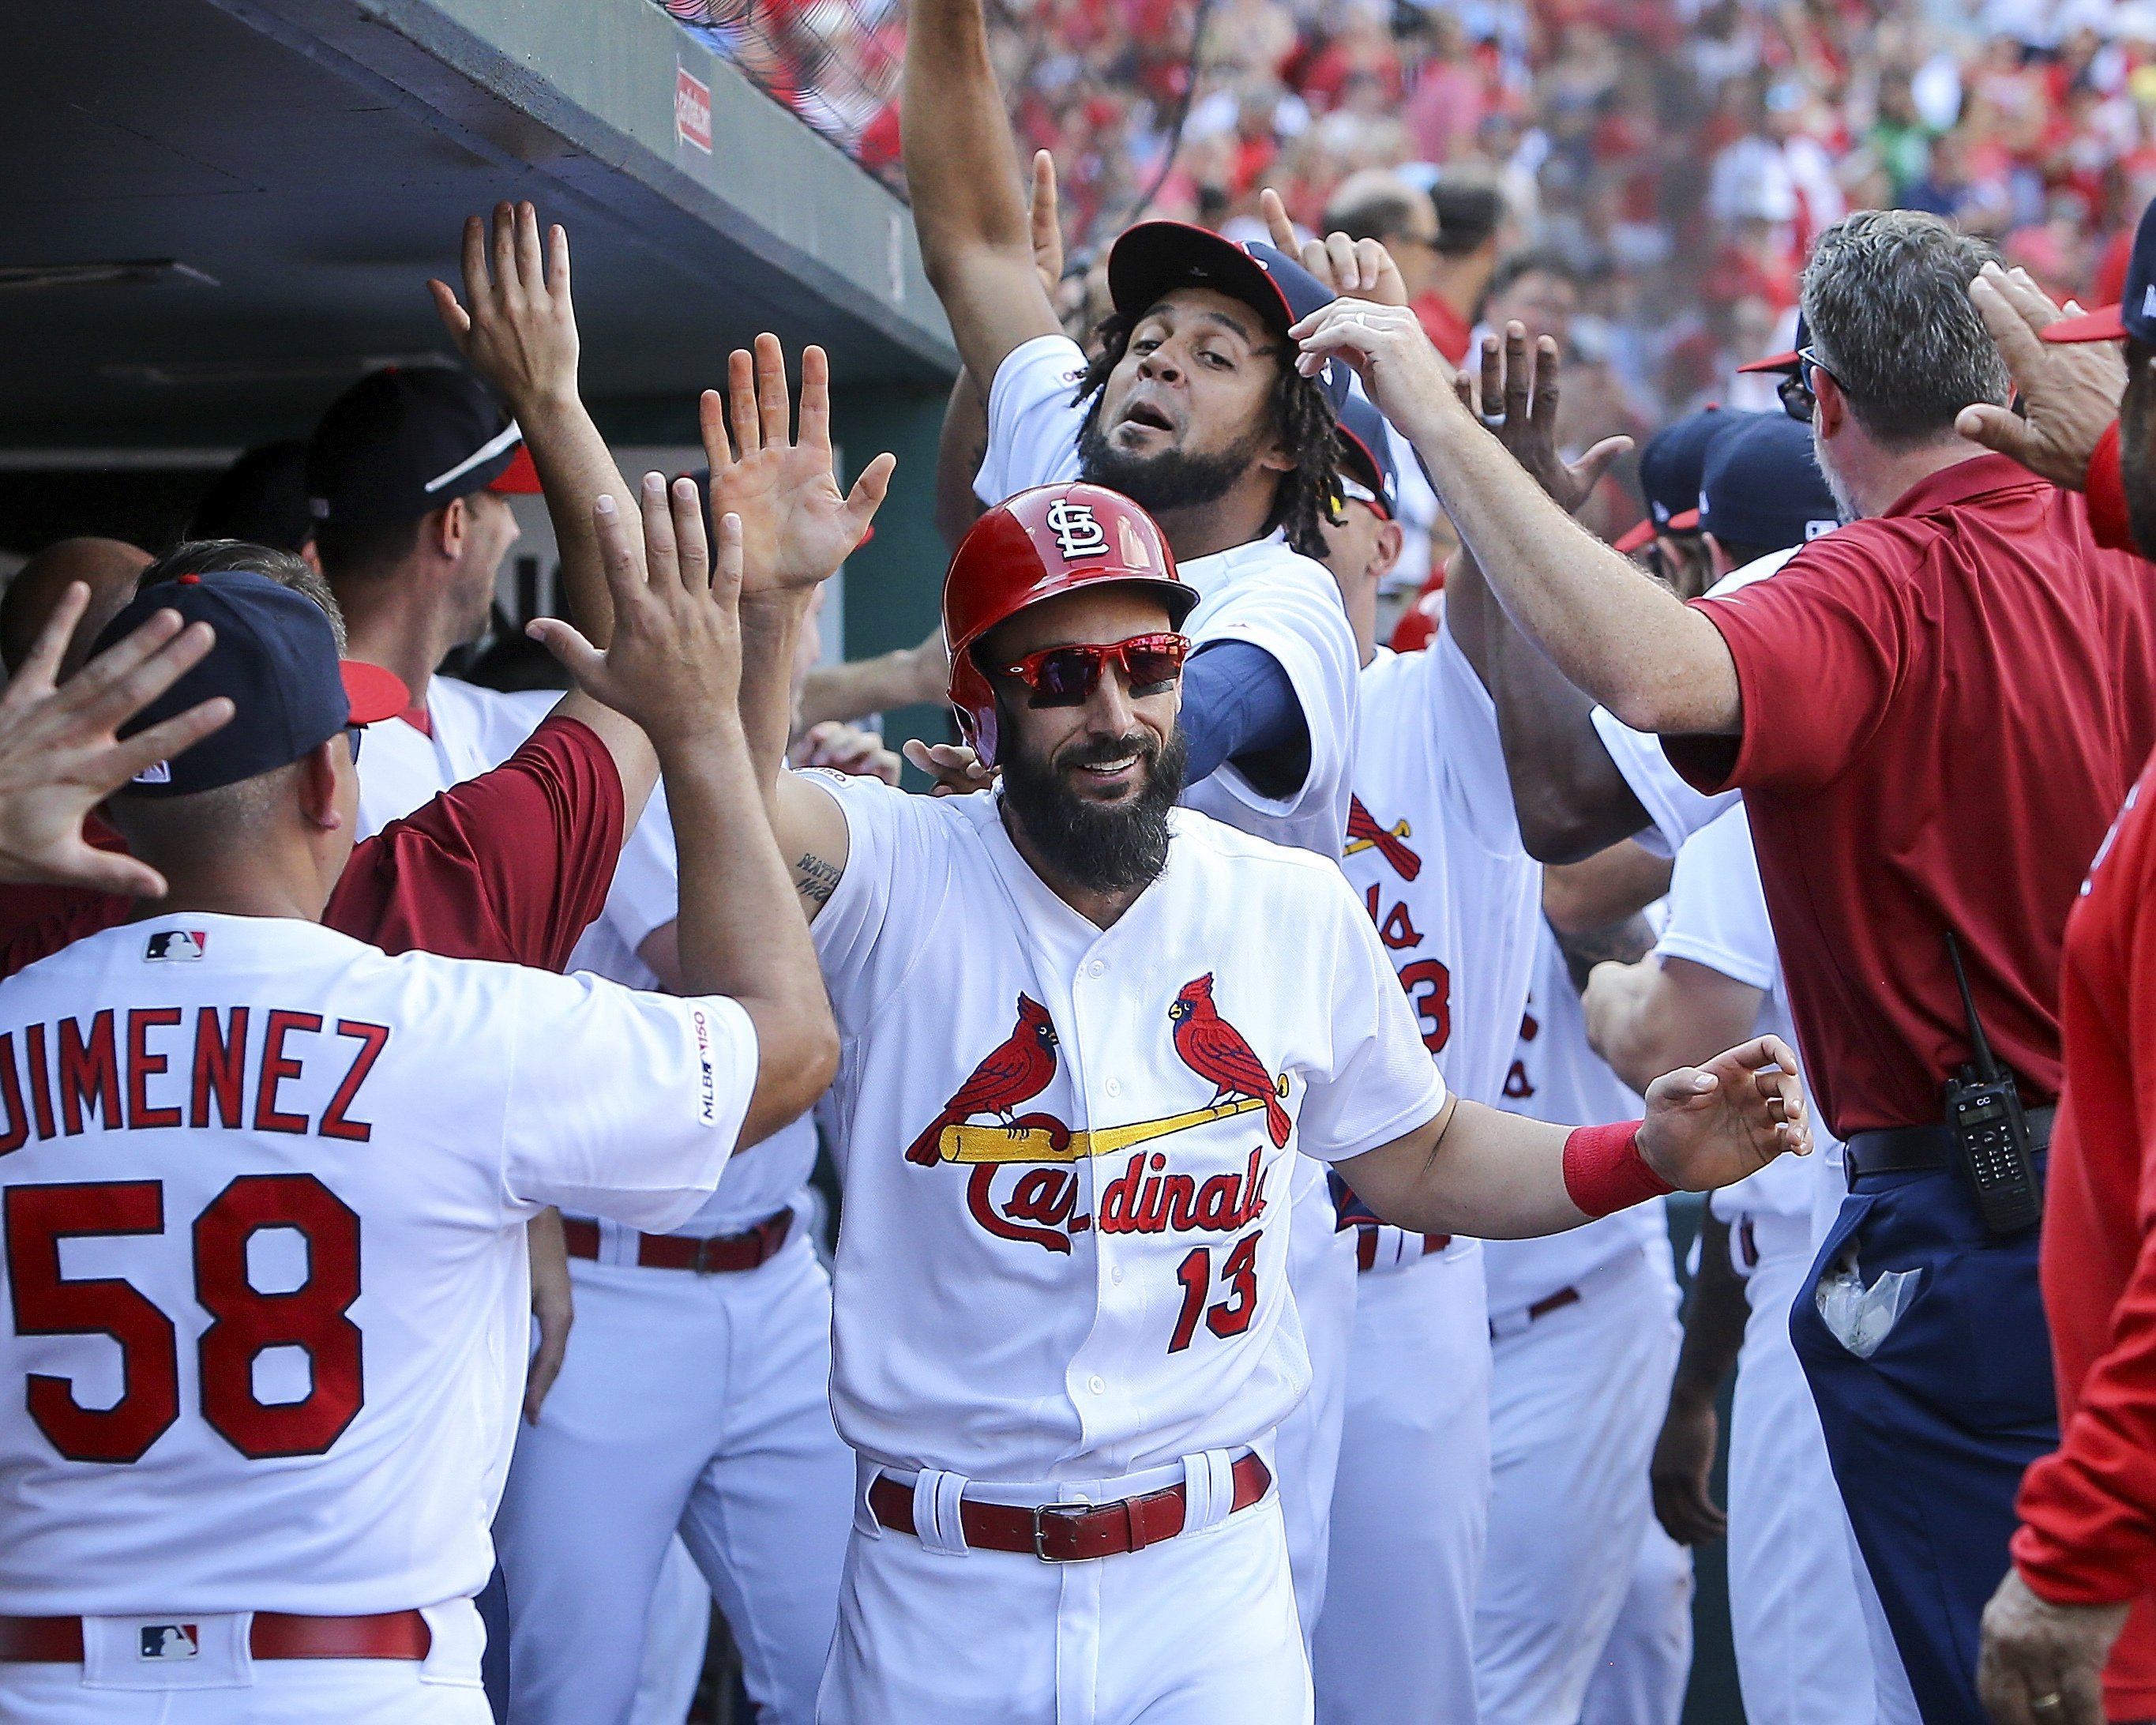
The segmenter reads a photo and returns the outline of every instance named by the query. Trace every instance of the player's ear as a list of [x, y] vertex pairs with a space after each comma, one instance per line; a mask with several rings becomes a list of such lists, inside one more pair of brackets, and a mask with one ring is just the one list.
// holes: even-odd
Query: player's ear
[[1375, 561], [1371, 573], [1380, 581], [1392, 572], [1397, 563], [1404, 546], [1404, 530], [1398, 521], [1388, 519], [1382, 526], [1377, 540]]
[[301, 814], [310, 824], [325, 832], [336, 830], [346, 823], [346, 799], [341, 788], [344, 778], [357, 778], [346, 734], [341, 730], [295, 762], [295, 784]]

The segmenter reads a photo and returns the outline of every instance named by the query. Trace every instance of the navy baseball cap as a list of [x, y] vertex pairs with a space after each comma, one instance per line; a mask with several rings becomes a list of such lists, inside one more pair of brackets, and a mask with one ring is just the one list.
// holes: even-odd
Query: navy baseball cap
[[2119, 304], [2055, 321], [2041, 331], [2041, 338], [2049, 342], [2070, 343], [2121, 340], [2129, 336], [2145, 345], [2156, 346], [2156, 201], [2140, 217], [2123, 285], [2123, 299]]
[[1352, 392], [1339, 410], [1337, 431], [1340, 449], [1337, 475], [1344, 495], [1369, 505], [1389, 521], [1398, 515], [1399, 475], [1385, 422], [1378, 409], [1358, 390]]
[[327, 408], [308, 444], [305, 470], [311, 510], [316, 521], [366, 524], [417, 519], [459, 498], [485, 489], [509, 494], [536, 494], [542, 489], [517, 426], [481, 382], [465, 372], [443, 366], [377, 370], [352, 387]]
[[[1256, 309], [1274, 334], [1285, 338], [1291, 326], [1332, 302], [1337, 295], [1293, 258], [1266, 244], [1232, 242], [1206, 228], [1177, 220], [1142, 222], [1124, 231], [1110, 250], [1107, 275], [1111, 298], [1116, 313], [1128, 320], [1140, 319], [1168, 292], [1183, 286], [1205, 286]], [[1351, 372], [1344, 363], [1330, 361], [1318, 379], [1337, 411], [1347, 398]]]
[[120, 728], [125, 737], [216, 696], [229, 697], [237, 709], [233, 721], [171, 760], [151, 766], [126, 787], [129, 794], [177, 797], [221, 788], [287, 766], [349, 726], [369, 724], [397, 715], [410, 703], [402, 680], [379, 666], [340, 659], [330, 619], [311, 598], [253, 572], [223, 571], [180, 576], [143, 588], [100, 635], [94, 651], [103, 652], [163, 608], [213, 626], [217, 639], [208, 654], [162, 696]]
[[1799, 546], [1840, 525], [1835, 501], [1815, 461], [1811, 428], [1782, 413], [1728, 415], [1735, 423], [1715, 440], [1706, 456], [1698, 502], [1699, 526], [1725, 542], [1774, 551]]
[[1711, 404], [1665, 428], [1650, 439], [1641, 454], [1638, 476], [1649, 507], [1649, 516], [1615, 542], [1614, 548], [1627, 554], [1641, 549], [1659, 533], [1694, 531], [1700, 526], [1697, 509], [1708, 450], [1731, 426], [1748, 416]]

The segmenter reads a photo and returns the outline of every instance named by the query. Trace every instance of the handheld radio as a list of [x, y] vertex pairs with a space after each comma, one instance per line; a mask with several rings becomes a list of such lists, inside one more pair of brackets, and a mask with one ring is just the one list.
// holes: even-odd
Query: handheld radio
[[1979, 1022], [1958, 944], [1950, 930], [1945, 938], [1968, 1023], [1975, 1060], [1948, 1081], [1944, 1089], [1946, 1123], [1987, 1229], [1995, 1235], [2015, 1233], [2035, 1224], [2041, 1219], [2043, 1192], [2035, 1169], [2029, 1126], [2013, 1076], [1997, 1064]]

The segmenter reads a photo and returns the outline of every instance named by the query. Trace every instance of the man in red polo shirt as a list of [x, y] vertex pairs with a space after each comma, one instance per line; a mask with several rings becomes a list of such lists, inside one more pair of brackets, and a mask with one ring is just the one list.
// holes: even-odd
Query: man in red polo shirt
[[2017, 1080], [2038, 1167], [2061, 1076], [2056, 983], [2066, 920], [2086, 866], [2156, 737], [2156, 586], [2138, 561], [2096, 547], [2082, 504], [1956, 434], [1963, 406], [2007, 399], [2007, 372], [1968, 295], [1987, 251], [1928, 216], [1866, 211], [1825, 233], [1804, 275], [1805, 375], [1820, 462], [1851, 522], [1807, 546], [1779, 575], [1722, 598], [1683, 604], [1566, 520], [1456, 400], [1446, 369], [1409, 320], [1388, 309], [1342, 300], [1296, 328], [1308, 365], [1345, 355], [1422, 453], [1448, 510], [1511, 616], [1569, 678], [1634, 729], [1658, 735], [1670, 759], [1699, 790], [1743, 789], [1807, 1067], [1829, 1127], [1849, 1143], [1853, 1189], [1791, 1320], [1841, 1488], [1927, 1725], [1983, 1719], [1974, 1681], [1979, 1615], [2006, 1559], [2020, 1471], [2056, 1441], [2048, 1342], [2036, 1278], [2037, 1229], [1991, 1233], [1945, 1124], [1943, 1087], [1974, 1055], [1947, 947], [1956, 937], [1989, 1044]]
[[[1999, 1725], [2080, 1725], [2156, 1717], [2156, 1266], [2148, 1260], [2150, 1173], [2156, 1167], [2156, 757], [2152, 757], [2096, 857], [2068, 924], [2061, 993], [2066, 1073], [2049, 1174], [2042, 1267], [2061, 1407], [2062, 1442], [2025, 1475], [2010, 1568], [1984, 1614], [1979, 1689]], [[1980, 284], [1975, 295], [2025, 392], [2025, 418], [1971, 413], [1968, 431], [2088, 492], [2100, 539], [2156, 550], [2156, 208], [2141, 220], [2121, 305], [2061, 319], [2037, 295], [2003, 278]], [[2124, 341], [2126, 394], [2114, 421], [2118, 370], [2094, 359], [2111, 351], [2040, 346]]]

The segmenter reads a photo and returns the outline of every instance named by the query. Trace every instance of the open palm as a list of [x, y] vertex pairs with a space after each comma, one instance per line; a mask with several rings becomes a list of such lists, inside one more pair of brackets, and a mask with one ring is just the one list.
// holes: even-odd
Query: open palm
[[831, 575], [861, 542], [886, 493], [896, 458], [882, 454], [861, 473], [850, 492], [841, 490], [834, 470], [829, 427], [829, 367], [824, 350], [812, 345], [803, 351], [799, 429], [795, 432], [783, 351], [776, 336], [758, 336], [753, 354], [737, 349], [730, 358], [727, 395], [706, 391], [701, 403], [701, 431], [711, 470], [711, 506], [714, 519], [732, 513], [742, 521], [745, 596], [812, 588]]
[[1784, 1153], [1808, 1153], [1810, 1142], [1795, 1055], [1779, 1037], [1758, 1037], [1695, 1068], [1684, 1068], [1657, 1078], [1646, 1091], [1647, 1113], [1638, 1137], [1640, 1153], [1657, 1174], [1681, 1189], [1702, 1191], [1735, 1183]]

